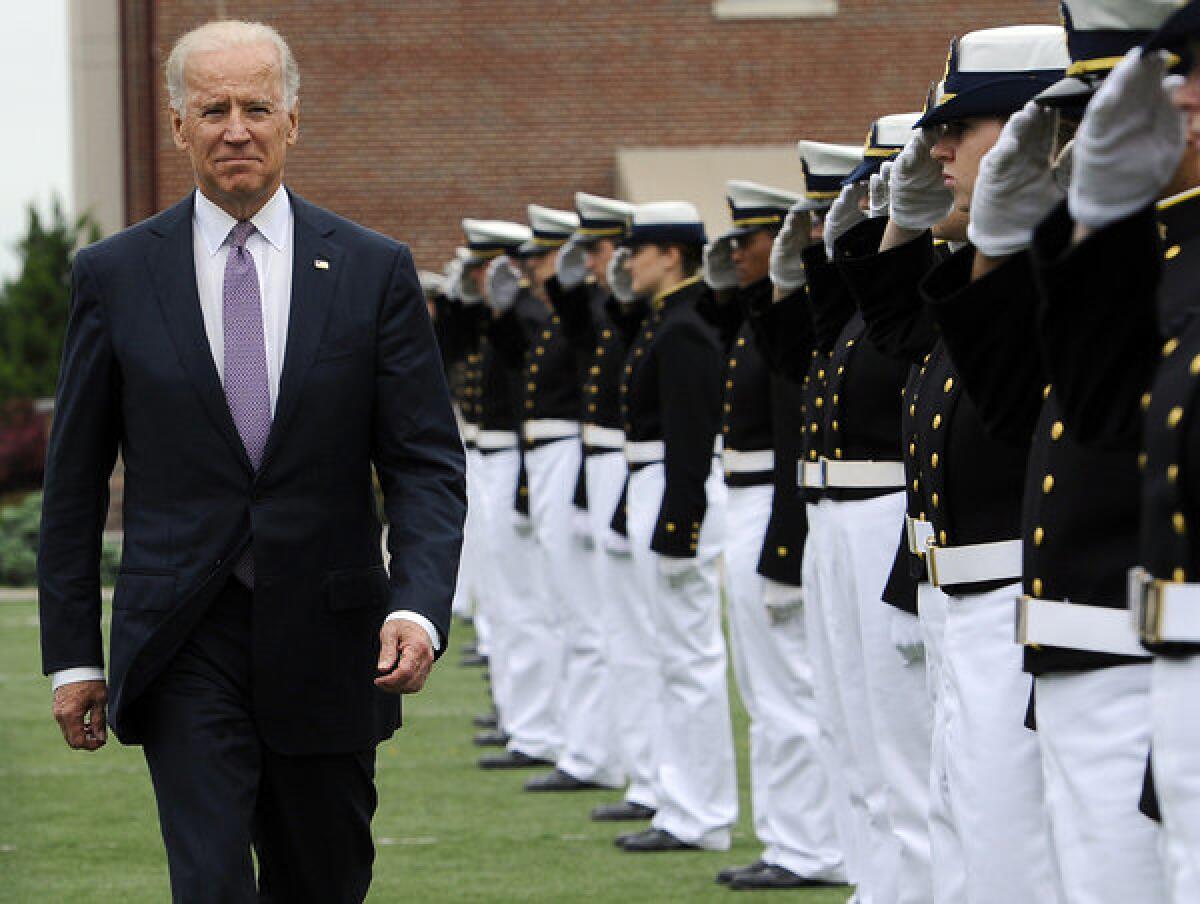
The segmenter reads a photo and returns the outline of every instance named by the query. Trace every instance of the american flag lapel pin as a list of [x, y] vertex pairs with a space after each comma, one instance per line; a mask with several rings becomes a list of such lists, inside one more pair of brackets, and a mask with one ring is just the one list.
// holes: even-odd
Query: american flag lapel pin
[[324, 259], [318, 258], [314, 260], [314, 268], [321, 270], [328, 270], [330, 265], [328, 261]]

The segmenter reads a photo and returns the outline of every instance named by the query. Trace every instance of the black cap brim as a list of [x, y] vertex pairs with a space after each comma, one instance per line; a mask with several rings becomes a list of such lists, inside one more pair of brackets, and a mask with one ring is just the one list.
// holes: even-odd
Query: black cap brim
[[1001, 117], [1010, 115], [1023, 107], [1029, 100], [1060, 80], [1034, 76], [1019, 76], [998, 79], [953, 96], [938, 106], [930, 109], [913, 127], [926, 128], [981, 117]]

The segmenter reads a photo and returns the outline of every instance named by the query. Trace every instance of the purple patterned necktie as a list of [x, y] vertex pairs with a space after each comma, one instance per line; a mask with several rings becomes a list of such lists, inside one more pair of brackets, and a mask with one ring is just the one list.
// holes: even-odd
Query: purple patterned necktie
[[[244, 245], [255, 230], [254, 224], [240, 220], [231, 230], [228, 242], [230, 248], [225, 268], [223, 289], [224, 387], [230, 412], [247, 453], [256, 471], [260, 465], [272, 420], [260, 289], [254, 260]], [[248, 588], [254, 585], [254, 559], [248, 549], [234, 567], [234, 573]]]

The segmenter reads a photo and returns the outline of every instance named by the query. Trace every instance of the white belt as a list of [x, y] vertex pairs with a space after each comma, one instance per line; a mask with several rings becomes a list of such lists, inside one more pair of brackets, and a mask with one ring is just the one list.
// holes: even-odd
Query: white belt
[[1152, 578], [1143, 568], [1134, 567], [1129, 574], [1130, 604], [1136, 629], [1145, 643], [1200, 643], [1200, 584], [1170, 582]]
[[514, 448], [518, 445], [518, 434], [513, 431], [506, 431], [477, 429], [475, 439], [475, 446], [482, 451], [495, 451]]
[[873, 461], [842, 461], [823, 458], [824, 472], [824, 486], [832, 488], [858, 488], [863, 489], [886, 488], [900, 488], [906, 485], [903, 462]]
[[800, 488], [819, 489], [824, 488], [824, 461], [803, 461], [798, 463], [797, 484]]
[[624, 448], [624, 434], [622, 430], [615, 428], [602, 427], [594, 424], [583, 424], [582, 435], [584, 444], [591, 447], [619, 451]]
[[471, 443], [475, 442], [480, 428], [476, 425], [463, 422], [461, 429], [461, 433], [464, 443]]
[[773, 471], [775, 462], [774, 451], [770, 449], [749, 451], [742, 451], [730, 449], [724, 449], [721, 453], [724, 472], [732, 474], [741, 474]]
[[526, 442], [534, 442], [554, 440], [578, 436], [580, 432], [580, 426], [578, 422], [574, 421], [555, 419], [538, 419], [524, 422], [522, 426], [523, 435]]
[[1148, 655], [1139, 642], [1129, 610], [1108, 608], [1022, 596], [1017, 600], [1016, 639], [1019, 644], [1030, 646], [1050, 646], [1068, 649], [1127, 656], [1144, 657]]
[[907, 542], [910, 553], [924, 558], [930, 541], [934, 535], [932, 524], [928, 521], [912, 518], [906, 514], [905, 521]]
[[926, 559], [931, 583], [938, 587], [988, 581], [1020, 578], [1022, 571], [1022, 540], [1009, 540], [965, 546], [941, 547], [932, 542], [928, 542]]
[[624, 442], [624, 452], [627, 462], [632, 465], [650, 464], [663, 461], [665, 457], [665, 443], [661, 441], [643, 441], [639, 442]]

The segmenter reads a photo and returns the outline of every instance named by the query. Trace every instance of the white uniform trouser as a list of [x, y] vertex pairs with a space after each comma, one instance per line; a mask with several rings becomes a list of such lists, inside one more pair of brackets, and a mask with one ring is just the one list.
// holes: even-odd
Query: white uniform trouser
[[487, 555], [482, 547], [487, 542], [485, 534], [486, 528], [482, 512], [481, 486], [479, 476], [481, 453], [474, 449], [467, 449], [465, 455], [468, 504], [463, 533], [463, 545], [452, 608], [453, 613], [460, 617], [476, 615], [482, 616], [476, 624], [477, 645], [480, 653], [489, 654], [487, 617], [481, 610], [476, 614], [476, 599], [480, 588], [486, 587], [484, 572]]
[[653, 744], [659, 720], [661, 682], [653, 633], [650, 599], [643, 583], [638, 581], [628, 539], [612, 530], [610, 523], [622, 496], [628, 470], [622, 452], [604, 452], [588, 456], [585, 465], [597, 584], [603, 592], [601, 614], [608, 643], [608, 654], [611, 731], [616, 736], [619, 760], [629, 780], [625, 800], [655, 809]]
[[1135, 900], [1144, 904], [1166, 904], [1166, 874], [1159, 852], [1160, 828], [1138, 809], [1150, 740], [1151, 723], [1150, 704], [1151, 665], [1147, 663], [1043, 675], [1036, 677], [1036, 713], [1048, 812], [1061, 883], [1071, 904], [1121, 904]]
[[[859, 899], [874, 904], [897, 901], [899, 844], [889, 816], [888, 795], [880, 755], [880, 741], [868, 694], [864, 631], [885, 633], [890, 641], [888, 614], [880, 600], [888, 569], [880, 566], [888, 549], [893, 553], [898, 521], [895, 494], [868, 500], [823, 500], [832, 553], [828, 561], [829, 571], [822, 599], [835, 675], [835, 686], [849, 731], [850, 753], [861, 784], [866, 819], [862, 871], [859, 881]], [[878, 609], [864, 624], [862, 598], [875, 599]]]
[[772, 507], [773, 484], [729, 488], [725, 556], [730, 642], [735, 676], [749, 716], [751, 788], [755, 833], [765, 849], [762, 859], [808, 878], [836, 881], [845, 880], [843, 858], [834, 820], [826, 768], [818, 752], [818, 720], [802, 613], [799, 608], [784, 623], [772, 624], [764, 598], [765, 582], [757, 570]]
[[846, 719], [837, 690], [823, 599], [827, 591], [823, 583], [830, 573], [828, 561], [832, 551], [827, 524], [828, 503], [808, 503], [806, 507], [808, 530], [802, 565], [805, 601], [803, 609], [809, 656], [813, 671], [813, 683], [820, 724], [818, 752], [826, 771], [835, 823], [844, 856], [847, 878], [856, 885], [861, 878], [866, 820], [861, 780], [850, 756], [850, 743]]
[[1163, 818], [1164, 854], [1170, 900], [1176, 904], [1200, 901], [1200, 721], [1196, 717], [1196, 702], [1200, 697], [1200, 654], [1183, 657], [1157, 656], [1153, 664], [1152, 689], [1152, 752], [1155, 783]]
[[904, 516], [905, 495], [899, 492], [871, 499], [833, 503], [850, 517], [839, 518], [843, 552], [852, 559], [868, 699], [885, 790], [888, 818], [898, 846], [895, 900], [900, 904], [928, 904], [932, 894], [928, 816], [932, 713], [923, 661], [906, 662], [895, 647], [893, 628], [918, 627], [912, 616], [883, 602], [881, 597], [895, 558], [894, 539]]
[[504, 729], [510, 736], [509, 750], [554, 761], [561, 751], [560, 696], [563, 649], [557, 614], [544, 588], [538, 550], [526, 518], [514, 510], [521, 457], [515, 448], [481, 456], [480, 479], [491, 550], [490, 584], [481, 598], [496, 615], [493, 622], [501, 627], [491, 662], [493, 686]]
[[[657, 639], [662, 690], [661, 717], [655, 742], [657, 813], [652, 824], [686, 842], [710, 849], [728, 849], [737, 815], [736, 770], [726, 675], [726, 651], [721, 630], [717, 562], [724, 528], [725, 486], [715, 465], [706, 483], [708, 505], [694, 561], [669, 580], [662, 571], [682, 561], [652, 554], [649, 566], [638, 573], [651, 583], [653, 628]], [[648, 551], [664, 492], [665, 480], [663, 464], [649, 464], [632, 474], [627, 499], [628, 528], [632, 548]]]
[[526, 452], [525, 461], [529, 487], [530, 514], [552, 605], [560, 612], [565, 655], [562, 677], [562, 706], [563, 750], [557, 762], [558, 768], [579, 780], [615, 786], [622, 780], [615, 751], [615, 741], [608, 712], [611, 700], [608, 684], [607, 645], [601, 606], [594, 595], [590, 556], [576, 539], [573, 498], [581, 464], [582, 448], [579, 439], [571, 438], [549, 442]]
[[1022, 648], [1014, 642], [1013, 617], [1020, 585], [1014, 584], [986, 593], [947, 597], [943, 666], [946, 671], [945, 693], [944, 754], [951, 813], [958, 830], [965, 865], [966, 899], [971, 904], [1011, 904], [1017, 900], [1053, 904], [1063, 899], [1050, 843], [1037, 734], [1024, 726], [1031, 688], [1031, 677], [1022, 671]]
[[947, 671], [944, 667], [944, 646], [947, 597], [942, 591], [928, 583], [920, 583], [918, 587], [918, 615], [925, 646], [926, 677], [933, 718], [930, 755], [929, 792], [929, 823], [932, 869], [932, 901], [936, 904], [957, 904], [966, 900], [966, 881], [963, 848], [952, 814], [947, 776], [945, 750], [946, 691]]

